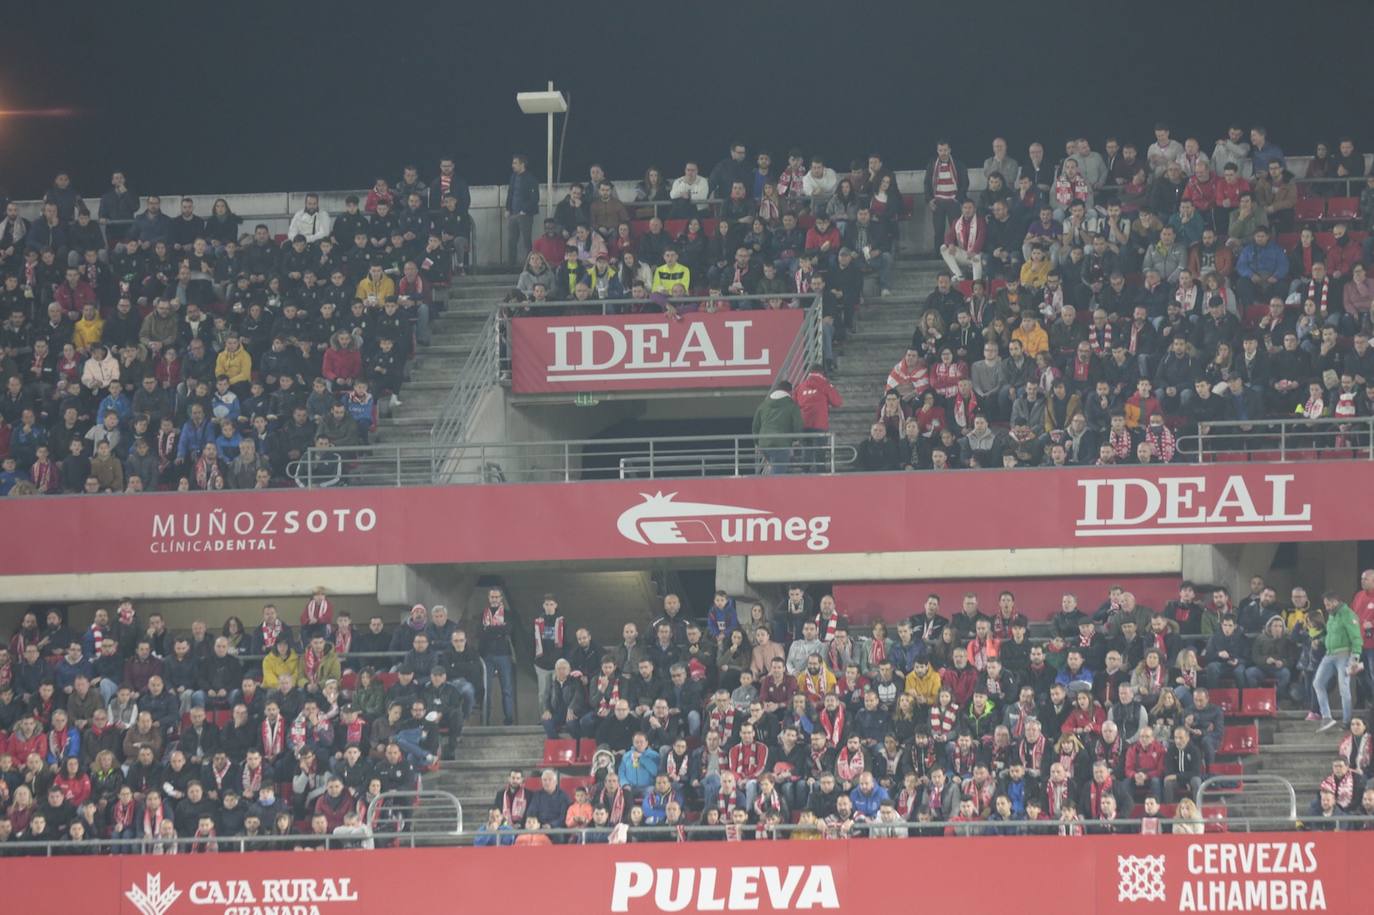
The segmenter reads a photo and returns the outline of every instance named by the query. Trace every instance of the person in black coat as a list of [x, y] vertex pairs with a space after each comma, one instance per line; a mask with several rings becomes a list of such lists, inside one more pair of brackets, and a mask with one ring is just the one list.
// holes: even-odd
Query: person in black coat
[[870, 437], [859, 445], [856, 465], [859, 470], [873, 472], [899, 470], [902, 464], [902, 457], [899, 443], [887, 436], [886, 426], [879, 421], [870, 427]]

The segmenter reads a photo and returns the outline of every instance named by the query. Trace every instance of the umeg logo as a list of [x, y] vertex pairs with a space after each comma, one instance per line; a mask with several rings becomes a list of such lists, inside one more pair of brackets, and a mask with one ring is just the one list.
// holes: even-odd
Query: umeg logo
[[700, 502], [680, 502], [676, 500], [677, 493], [640, 493], [644, 501], [622, 512], [617, 521], [619, 533], [633, 543], [673, 545], [732, 543], [803, 543], [808, 550], [819, 552], [829, 548], [831, 516], [795, 517], [784, 518], [768, 510], [740, 506]]
[[160, 873], [150, 873], [146, 875], [144, 888], [134, 884], [124, 895], [142, 915], [165, 915], [182, 894], [173, 882], [164, 890], [161, 884], [162, 878]]

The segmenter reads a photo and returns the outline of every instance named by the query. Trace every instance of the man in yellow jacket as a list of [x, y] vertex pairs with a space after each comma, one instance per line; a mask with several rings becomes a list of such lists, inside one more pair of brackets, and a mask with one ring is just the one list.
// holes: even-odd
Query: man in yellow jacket
[[369, 273], [357, 284], [356, 297], [364, 302], [370, 307], [374, 305], [379, 306], [388, 300], [396, 298], [396, 286], [392, 278], [384, 273], [380, 265], [374, 264], [369, 269]]
[[252, 356], [242, 345], [240, 338], [232, 334], [226, 338], [225, 349], [217, 356], [215, 366], [215, 376], [227, 376], [231, 386], [240, 397], [245, 396], [251, 383], [252, 371]]

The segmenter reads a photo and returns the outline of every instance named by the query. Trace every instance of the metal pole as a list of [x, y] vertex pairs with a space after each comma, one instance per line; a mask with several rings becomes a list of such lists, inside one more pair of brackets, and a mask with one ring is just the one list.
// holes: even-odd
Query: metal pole
[[[554, 114], [550, 111], [547, 116], [547, 181], [546, 185], [545, 218], [552, 218], [553, 212], [553, 186], [554, 164]], [[554, 91], [554, 82], [550, 80], [547, 87], [550, 92]]]

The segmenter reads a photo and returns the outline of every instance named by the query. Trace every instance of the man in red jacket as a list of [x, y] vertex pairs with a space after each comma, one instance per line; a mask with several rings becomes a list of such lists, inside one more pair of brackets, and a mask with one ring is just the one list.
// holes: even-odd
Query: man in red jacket
[[1370, 689], [1374, 692], [1374, 635], [1374, 569], [1367, 569], [1362, 572], [1360, 580], [1361, 589], [1354, 594], [1349, 603], [1360, 623], [1363, 640], [1363, 674]]
[[[829, 432], [829, 412], [832, 407], [838, 408], [843, 406], [843, 398], [829, 380], [823, 367], [815, 366], [794, 390], [793, 395], [802, 415], [803, 433], [810, 434]], [[811, 447], [803, 448], [802, 466], [809, 471], [830, 469], [825, 447], [814, 442]]]
[[1139, 729], [1136, 742], [1127, 750], [1125, 758], [1125, 775], [1129, 782], [1136, 797], [1153, 796], [1158, 797], [1162, 796], [1162, 781], [1164, 773], [1164, 764], [1168, 749], [1164, 743], [1156, 739], [1153, 727], [1145, 725]]

